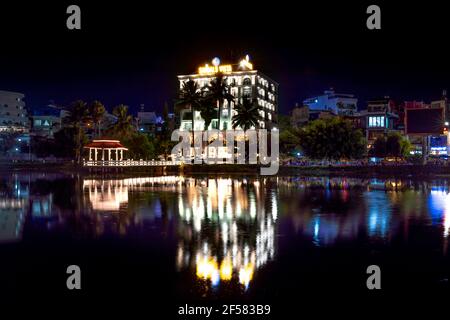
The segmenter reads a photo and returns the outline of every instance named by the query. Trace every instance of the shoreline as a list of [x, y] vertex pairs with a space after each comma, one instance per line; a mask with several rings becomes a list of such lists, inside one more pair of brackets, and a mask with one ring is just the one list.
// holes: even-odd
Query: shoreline
[[[15, 172], [37, 172], [71, 174], [110, 176], [115, 176], [119, 177], [128, 176], [155, 175], [154, 176], [177, 174], [188, 175], [205, 175], [212, 176], [216, 175], [227, 176], [245, 175], [248, 176], [260, 176], [260, 166], [254, 165], [221, 164], [213, 165], [190, 165], [170, 167], [82, 167], [72, 163], [0, 163], [0, 174]], [[359, 177], [366, 178], [370, 177], [374, 178], [378, 177], [383, 178], [395, 177], [402, 178], [450, 178], [450, 166], [430, 165], [388, 165], [366, 166], [328, 167], [280, 166], [278, 173], [274, 176], [336, 176]]]

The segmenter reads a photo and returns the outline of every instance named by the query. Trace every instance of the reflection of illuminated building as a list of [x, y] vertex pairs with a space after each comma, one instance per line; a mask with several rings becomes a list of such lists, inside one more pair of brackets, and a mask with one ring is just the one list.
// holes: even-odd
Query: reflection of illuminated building
[[[255, 181], [223, 179], [209, 179], [206, 184], [197, 185], [193, 184], [187, 185], [185, 194], [179, 194], [179, 213], [183, 222], [181, 226], [181, 231], [183, 238], [179, 245], [177, 263], [178, 269], [184, 268], [195, 265], [196, 274], [199, 279], [209, 280], [212, 286], [216, 286], [222, 281], [231, 281], [235, 280], [247, 288], [257, 268], [261, 267], [274, 257], [274, 224], [278, 215], [277, 197], [274, 192], [269, 199], [272, 210], [265, 210], [265, 195], [260, 192], [260, 181]], [[185, 203], [190, 203], [191, 207], [186, 207]]]
[[390, 217], [391, 213], [390, 202], [385, 192], [373, 191], [370, 195], [366, 197], [366, 201], [368, 209], [368, 219], [367, 223], [369, 236], [376, 236], [385, 237], [389, 229]]
[[[162, 212], [160, 199], [156, 199], [150, 205], [152, 210], [149, 211], [148, 203], [144, 208], [135, 201], [130, 209], [130, 204], [129, 193], [133, 191], [178, 191], [181, 185], [184, 181], [184, 177], [172, 176], [162, 176], [158, 177], [142, 177], [122, 179], [101, 180], [101, 179], [83, 180], [83, 187], [86, 203], [91, 210], [87, 211], [91, 220], [97, 235], [107, 232], [125, 234], [129, 227], [139, 225], [145, 220], [157, 216], [161, 216]], [[107, 213], [105, 214], [95, 214], [97, 213]]]
[[[13, 241], [17, 240], [21, 238], [23, 225], [25, 218], [24, 207], [25, 209], [25, 203], [22, 199], [19, 204], [16, 200], [12, 200], [10, 208], [6, 208], [5, 203], [3, 203], [0, 209], [0, 243], [3, 242]], [[2, 202], [8, 201], [6, 198]]]
[[0, 192], [0, 243], [3, 242], [15, 241], [19, 240], [22, 236], [23, 227], [25, 220], [28, 206], [29, 188], [28, 184], [24, 183], [15, 175], [14, 175], [11, 180], [6, 183], [6, 188]]
[[431, 195], [430, 211], [433, 221], [439, 220], [435, 222], [442, 223], [444, 229], [443, 233], [444, 237], [448, 237], [450, 233], [450, 194], [448, 191], [440, 190], [431, 190], [430, 197]]
[[153, 187], [163, 185], [170, 185], [175, 186], [184, 181], [184, 177], [170, 176], [162, 176], [158, 177], [145, 177], [109, 180], [104, 180], [96, 179], [83, 181], [83, 189], [88, 192], [89, 201], [91, 204], [93, 209], [97, 211], [119, 211], [122, 206], [126, 206], [128, 203], [128, 192], [137, 189], [142, 190], [146, 187]]
[[97, 211], [118, 211], [121, 206], [128, 203], [128, 190], [127, 186], [123, 184], [123, 180], [99, 180], [95, 181], [84, 181], [84, 187], [88, 190], [89, 196], [89, 200], [92, 205], [92, 208]]
[[32, 199], [30, 199], [31, 207], [31, 213], [34, 218], [47, 218], [55, 215], [55, 213], [59, 210], [56, 210], [58, 209], [53, 207], [53, 195], [51, 194], [47, 196], [36, 197], [32, 197]]

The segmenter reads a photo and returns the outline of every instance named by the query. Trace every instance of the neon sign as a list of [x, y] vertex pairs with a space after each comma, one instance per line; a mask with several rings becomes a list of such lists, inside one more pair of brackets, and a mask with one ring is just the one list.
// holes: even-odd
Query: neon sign
[[253, 68], [253, 66], [251, 62], [250, 64], [249, 57], [247, 54], [245, 58], [241, 60], [239, 64], [241, 68], [246, 69], [252, 70]]
[[[212, 61], [212, 65], [206, 64], [205, 65], [198, 68], [198, 74], [203, 75], [210, 75], [221, 72], [222, 73], [231, 73], [233, 72], [233, 68], [231, 64], [224, 65], [220, 65], [220, 59], [216, 56]], [[240, 61], [238, 66], [242, 71], [242, 69], [253, 70], [253, 65], [254, 64], [250, 63], [250, 59], [248, 55], [246, 55], [245, 58]]]
[[215, 65], [211, 66], [207, 64], [206, 63], [203, 67], [199, 67], [198, 72], [199, 74], [203, 75], [210, 74], [214, 74], [219, 72], [226, 73], [231, 73], [232, 71], [232, 66], [230, 65]]

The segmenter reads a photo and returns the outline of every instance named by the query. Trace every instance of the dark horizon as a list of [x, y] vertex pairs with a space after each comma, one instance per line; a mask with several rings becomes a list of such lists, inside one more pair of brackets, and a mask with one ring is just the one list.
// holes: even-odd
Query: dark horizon
[[[450, 67], [445, 48], [445, 8], [423, 8], [415, 3], [397, 7], [379, 2], [382, 13], [382, 30], [369, 31], [365, 27], [367, 3], [338, 5], [320, 1], [314, 4], [295, 6], [285, 3], [271, 4], [273, 10], [266, 10], [264, 6], [250, 3], [240, 6], [239, 12], [231, 8], [215, 8], [211, 4], [183, 5], [177, 10], [167, 5], [149, 10], [136, 1], [127, 6], [100, 2], [95, 5], [82, 1], [78, 1], [82, 11], [82, 31], [70, 31], [65, 28], [67, 2], [47, 6], [21, 3], [3, 5], [0, 14], [0, 34], [8, 46], [0, 55], [1, 66], [0, 89], [25, 93], [28, 108], [41, 108], [51, 100], [64, 106], [77, 99], [102, 101], [109, 109], [120, 103], [129, 105], [132, 112], [137, 112], [139, 105], [144, 103], [146, 110], [161, 112], [165, 100], [171, 105], [176, 97], [177, 75], [195, 72], [198, 66], [218, 55], [224, 61], [236, 61], [245, 54], [250, 55], [256, 68], [280, 84], [279, 112], [286, 115], [294, 105], [331, 87], [338, 92], [356, 94], [359, 110], [365, 106], [366, 101], [377, 97], [388, 96], [399, 101], [408, 100], [428, 101], [439, 99], [444, 88], [450, 90]], [[208, 17], [217, 10], [226, 18], [224, 24]]]

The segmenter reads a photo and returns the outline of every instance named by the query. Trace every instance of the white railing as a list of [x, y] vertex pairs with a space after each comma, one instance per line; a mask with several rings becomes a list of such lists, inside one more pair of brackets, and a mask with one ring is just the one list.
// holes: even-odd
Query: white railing
[[121, 160], [99, 161], [95, 161], [83, 160], [83, 166], [92, 167], [121, 167], [144, 166], [177, 166], [181, 164], [181, 161], [172, 161], [150, 160]]

